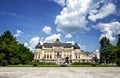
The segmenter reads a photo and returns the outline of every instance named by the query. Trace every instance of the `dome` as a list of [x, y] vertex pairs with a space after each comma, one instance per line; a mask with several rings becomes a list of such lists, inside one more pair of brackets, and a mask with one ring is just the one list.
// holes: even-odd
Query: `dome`
[[80, 47], [76, 42], [74, 46], [73, 45], [74, 49], [80, 49]]
[[39, 43], [38, 43], [35, 48], [38, 49], [42, 49], [42, 45]]
[[59, 39], [56, 39], [55, 43], [54, 41], [54, 46], [61, 46], [61, 43]]

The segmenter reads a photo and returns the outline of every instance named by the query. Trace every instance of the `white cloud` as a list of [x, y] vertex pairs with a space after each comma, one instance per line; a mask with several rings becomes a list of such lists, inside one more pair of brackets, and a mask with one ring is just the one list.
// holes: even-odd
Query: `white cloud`
[[51, 35], [45, 38], [44, 41], [45, 42], [54, 42], [57, 38], [60, 39], [61, 39], [60, 36], [61, 38], [61, 34], [55, 34]]
[[71, 34], [67, 34], [66, 36], [65, 34], [65, 38], [72, 38], [72, 35]]
[[119, 22], [115, 21], [117, 22], [104, 23], [100, 23], [96, 25], [96, 28], [100, 30], [101, 33], [102, 31], [101, 37], [100, 35], [100, 39], [106, 36], [106, 37], [110, 39], [110, 41], [113, 41], [117, 38], [115, 36], [119, 34], [120, 34], [120, 22]]
[[32, 37], [28, 43], [24, 43], [24, 46], [28, 47], [31, 51], [34, 51], [35, 47], [40, 41], [40, 37], [33, 37], [33, 39]]
[[20, 18], [30, 20], [32, 19], [23, 15], [20, 15], [16, 13], [8, 12], [3, 12], [5, 11], [1, 12], [0, 13], [1, 14], [7, 16], [17, 17]]
[[30, 47], [29, 45], [30, 49], [31, 50], [33, 51], [33, 50], [38, 43], [39, 43], [40, 39], [40, 37], [36, 37], [32, 38], [29, 42]]
[[74, 46], [75, 42], [76, 41], [68, 41], [65, 43], [72, 43]]
[[[86, 25], [90, 22], [85, 18], [89, 17], [87, 18], [93, 21], [96, 21], [98, 19], [102, 19], [111, 14], [115, 13], [116, 9], [116, 6], [112, 3], [111, 2], [113, 1], [109, 0], [83, 0], [85, 1], [81, 0], [53, 0], [56, 2], [60, 5], [64, 7], [63, 8], [59, 15], [56, 16], [55, 23], [57, 26], [56, 30], [59, 32], [62, 32], [66, 34], [73, 34], [77, 32], [84, 32], [90, 30], [90, 29], [91, 28]], [[100, 5], [103, 4], [102, 6]], [[61, 4], [62, 3], [64, 4]]]
[[66, 4], [66, 0], [53, 0], [61, 6], [65, 6]]
[[43, 38], [37, 37], [33, 37], [33, 39], [32, 37], [28, 43], [24, 43], [24, 46], [28, 47], [30, 50], [34, 52], [34, 50], [37, 44], [40, 42], [41, 46], [43, 43]]
[[44, 42], [53, 42], [58, 38], [59, 40], [61, 35], [59, 34], [54, 34], [50, 36], [49, 36], [44, 39], [39, 37], [35, 37], [31, 38], [29, 42], [28, 43], [24, 43], [24, 45], [30, 49], [32, 51], [34, 51], [36, 45], [40, 42], [41, 46]]
[[16, 34], [14, 34], [14, 37], [18, 37], [19, 36], [24, 33], [20, 30], [17, 30]]
[[113, 3], [109, 3], [107, 4], [100, 8], [102, 9], [99, 10], [95, 9], [90, 11], [90, 13], [88, 14], [90, 14], [88, 18], [89, 19], [92, 21], [96, 21], [98, 19], [102, 19], [111, 14], [115, 13], [116, 7]]
[[99, 52], [99, 50], [97, 48], [95, 52]]
[[50, 35], [51, 33], [51, 27], [49, 26], [45, 26], [42, 30], [45, 34]]
[[24, 43], [24, 46], [28, 47], [28, 43]]
[[56, 26], [57, 24], [57, 31], [62, 32], [69, 34], [70, 33], [74, 33], [79, 31], [82, 32], [88, 30], [88, 27], [85, 25], [87, 24], [86, 17], [88, 9], [90, 6], [91, 0], [84, 0], [86, 1], [78, 0], [66, 0], [66, 5], [61, 12], [60, 15], [57, 15], [55, 21]]

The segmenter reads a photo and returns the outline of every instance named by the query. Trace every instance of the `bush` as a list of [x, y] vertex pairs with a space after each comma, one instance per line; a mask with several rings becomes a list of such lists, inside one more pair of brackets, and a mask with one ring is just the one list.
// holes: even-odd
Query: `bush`
[[1, 66], [7, 66], [8, 65], [7, 62], [4, 62], [0, 63]]
[[79, 63], [81, 62], [74, 62], [76, 63], [72, 63], [72, 65], [91, 65], [91, 63], [87, 62]]
[[37, 61], [36, 63], [35, 61], [33, 64], [33, 67], [37, 67], [38, 65]]
[[37, 64], [42, 65], [56, 65], [56, 63], [44, 62], [40, 62]]
[[120, 66], [120, 58], [117, 58], [116, 62], [117, 66]]
[[96, 66], [96, 64], [94, 63], [90, 64], [93, 66]]

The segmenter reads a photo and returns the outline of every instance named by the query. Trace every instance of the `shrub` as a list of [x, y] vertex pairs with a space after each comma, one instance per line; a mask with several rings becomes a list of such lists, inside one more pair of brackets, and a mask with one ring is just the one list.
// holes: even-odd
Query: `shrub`
[[96, 64], [94, 63], [90, 64], [93, 66], [96, 66]]
[[36, 63], [35, 61], [33, 64], [33, 67], [37, 67], [38, 65], [37, 61]]
[[81, 62], [74, 62], [76, 63], [72, 63], [72, 65], [91, 65], [91, 63], [87, 62], [79, 63]]
[[40, 62], [37, 64], [42, 65], [56, 65], [56, 63], [44, 62]]
[[7, 66], [8, 65], [7, 62], [4, 62], [0, 63], [1, 66]]
[[120, 66], [120, 58], [117, 58], [116, 62], [117, 66]]

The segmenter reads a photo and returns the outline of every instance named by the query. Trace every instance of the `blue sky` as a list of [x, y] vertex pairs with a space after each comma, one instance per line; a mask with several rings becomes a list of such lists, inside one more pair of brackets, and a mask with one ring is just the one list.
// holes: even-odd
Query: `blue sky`
[[45, 42], [54, 42], [56, 38], [58, 38], [63, 42], [69, 42], [73, 43], [77, 42], [81, 47], [82, 50], [87, 51], [94, 51], [98, 49], [99, 51], [99, 40], [103, 37], [107, 36], [105, 37], [109, 38], [112, 43], [115, 44], [117, 40], [117, 36], [120, 32], [120, 0], [0, 0], [0, 33], [1, 35], [4, 31], [9, 30], [12, 32], [19, 42], [24, 44], [32, 50], [34, 50], [35, 45], [39, 42], [41, 42], [41, 44]]

